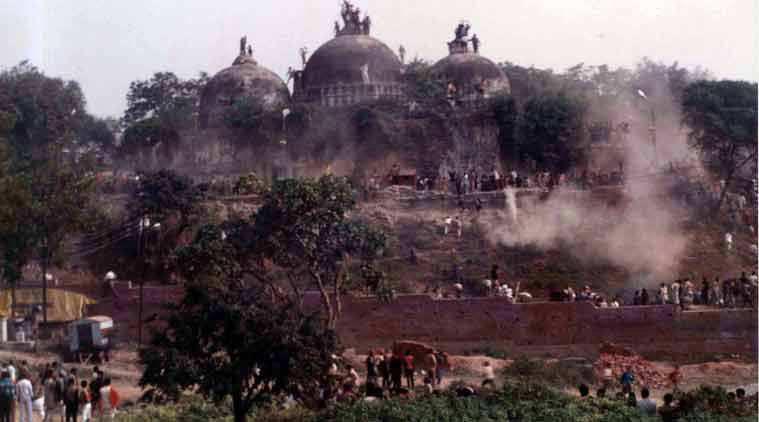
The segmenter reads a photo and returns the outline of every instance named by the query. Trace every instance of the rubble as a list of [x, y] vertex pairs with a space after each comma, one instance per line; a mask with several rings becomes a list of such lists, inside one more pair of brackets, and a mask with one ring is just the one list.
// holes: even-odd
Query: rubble
[[602, 379], [604, 369], [607, 365], [611, 367], [614, 381], [618, 382], [626, 368], [631, 367], [635, 379], [636, 386], [645, 386], [652, 389], [659, 389], [669, 387], [668, 374], [663, 373], [656, 368], [653, 363], [644, 359], [630, 350], [620, 346], [609, 343], [604, 343], [601, 347], [600, 352], [600, 356], [593, 365], [597, 379]]

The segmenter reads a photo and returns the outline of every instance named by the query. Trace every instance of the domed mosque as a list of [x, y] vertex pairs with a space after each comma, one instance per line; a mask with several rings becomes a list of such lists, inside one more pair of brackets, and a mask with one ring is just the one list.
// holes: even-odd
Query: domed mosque
[[[510, 84], [508, 78], [502, 69], [492, 61], [479, 54], [481, 42], [476, 34], [468, 38], [470, 28], [469, 24], [462, 22], [456, 27], [454, 39], [448, 43], [449, 55], [436, 63], [431, 70], [432, 74], [446, 85], [448, 99], [464, 105], [473, 105], [498, 93], [510, 93]], [[469, 48], [470, 42], [472, 46], [471, 52]]]
[[382, 42], [370, 36], [372, 22], [367, 14], [361, 20], [360, 9], [345, 0], [341, 8], [342, 26], [335, 20], [334, 27], [334, 38], [321, 46], [305, 61], [306, 51], [301, 51], [304, 68], [300, 71], [291, 71], [290, 76], [294, 81], [293, 97], [297, 101], [316, 103], [328, 107], [343, 106], [369, 100], [385, 99], [403, 99], [404, 93], [401, 71], [402, 65], [400, 60], [390, 48]]
[[290, 101], [289, 91], [284, 81], [272, 71], [258, 64], [253, 57], [252, 46], [247, 44], [247, 37], [243, 36], [240, 41], [240, 50], [232, 65], [220, 71], [209, 80], [203, 90], [201, 97], [199, 115], [199, 124], [202, 129], [219, 127], [223, 125], [223, 119], [225, 111], [236, 102], [247, 97], [253, 98], [260, 101], [266, 111], [278, 111], [287, 107]]

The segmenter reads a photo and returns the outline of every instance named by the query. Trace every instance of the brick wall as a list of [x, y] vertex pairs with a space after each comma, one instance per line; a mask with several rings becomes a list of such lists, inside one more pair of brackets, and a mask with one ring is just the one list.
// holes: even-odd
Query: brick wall
[[338, 328], [343, 345], [363, 349], [374, 347], [387, 347], [395, 340], [401, 339], [421, 341], [458, 353], [485, 348], [498, 349], [512, 355], [524, 353], [560, 356], [596, 354], [600, 342], [611, 342], [627, 346], [647, 356], [676, 355], [683, 357], [717, 353], [757, 356], [757, 312], [750, 310], [712, 310], [683, 312], [671, 305], [612, 308], [599, 309], [587, 302], [565, 303], [552, 302], [524, 304], [510, 304], [501, 298], [474, 298], [458, 300], [433, 300], [427, 295], [406, 295], [389, 304], [382, 304], [373, 299], [346, 299]]
[[[345, 298], [338, 330], [343, 345], [362, 351], [369, 348], [390, 347], [395, 340], [412, 340], [424, 342], [454, 353], [462, 353], [485, 348], [503, 351], [512, 356], [523, 354], [557, 356], [594, 356], [602, 342], [611, 342], [625, 346], [651, 358], [675, 356], [689, 358], [712, 354], [736, 354], [757, 357], [757, 313], [752, 310], [712, 310], [683, 312], [671, 305], [659, 305], [600, 309], [587, 302], [564, 303], [550, 302], [523, 304], [509, 304], [502, 298], [478, 298], [434, 300], [426, 295], [400, 295], [391, 303], [382, 303], [373, 298]], [[88, 314], [103, 314], [113, 316], [121, 340], [136, 341], [138, 290], [136, 286], [131, 289], [120, 285], [118, 308], [108, 299], [88, 309]], [[162, 310], [161, 304], [166, 301], [175, 302], [181, 298], [181, 288], [177, 286], [146, 287], [144, 313], [146, 318]], [[317, 310], [320, 303], [318, 294], [307, 294], [304, 305]]]

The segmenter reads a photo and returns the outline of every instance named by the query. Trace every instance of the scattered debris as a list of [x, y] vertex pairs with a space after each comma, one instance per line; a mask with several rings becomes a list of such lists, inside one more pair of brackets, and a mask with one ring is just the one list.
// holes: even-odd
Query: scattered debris
[[608, 366], [612, 368], [613, 379], [618, 381], [627, 368], [631, 368], [634, 376], [636, 385], [651, 388], [660, 389], [668, 386], [668, 380], [667, 375], [658, 370], [652, 362], [648, 361], [631, 351], [623, 347], [609, 343], [604, 343], [601, 347], [599, 359], [594, 363], [594, 370], [598, 379], [602, 379], [604, 369]]

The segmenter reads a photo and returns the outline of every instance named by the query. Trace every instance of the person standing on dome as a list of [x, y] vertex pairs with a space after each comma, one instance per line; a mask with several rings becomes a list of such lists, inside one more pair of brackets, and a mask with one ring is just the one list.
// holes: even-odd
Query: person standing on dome
[[473, 50], [475, 54], [478, 54], [479, 52], [480, 41], [476, 34], [473, 34], [472, 38], [471, 39]]

